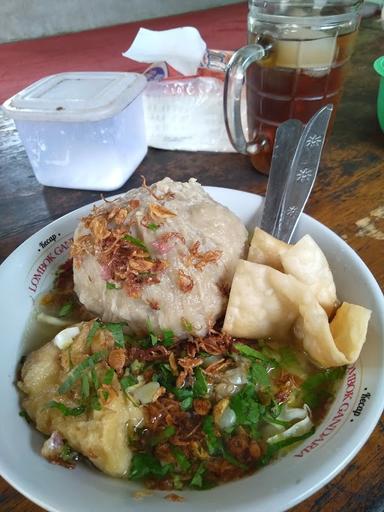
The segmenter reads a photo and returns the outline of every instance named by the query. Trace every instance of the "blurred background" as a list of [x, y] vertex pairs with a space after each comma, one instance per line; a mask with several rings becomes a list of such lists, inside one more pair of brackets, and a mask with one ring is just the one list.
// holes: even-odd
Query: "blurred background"
[[139, 20], [166, 16], [234, 3], [241, 3], [245, 0], [202, 0], [68, 0], [0, 0], [0, 43], [26, 39], [31, 39], [56, 34], [74, 32], [98, 27], [114, 25]]

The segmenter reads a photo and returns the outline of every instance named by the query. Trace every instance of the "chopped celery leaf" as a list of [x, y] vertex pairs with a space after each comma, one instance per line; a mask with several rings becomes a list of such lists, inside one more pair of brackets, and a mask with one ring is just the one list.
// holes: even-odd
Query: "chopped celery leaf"
[[48, 403], [48, 408], [55, 408], [59, 410], [64, 416], [78, 416], [84, 413], [86, 409], [86, 407], [82, 405], [73, 408], [69, 407], [62, 403], [53, 400], [49, 402]]
[[58, 390], [60, 394], [66, 393], [82, 376], [84, 371], [89, 368], [93, 368], [96, 364], [105, 359], [107, 355], [107, 351], [99, 351], [90, 356], [86, 358], [79, 364], [70, 371], [67, 377], [64, 381], [60, 386]]
[[234, 346], [240, 354], [246, 357], [253, 359], [258, 359], [265, 362], [269, 362], [269, 359], [261, 352], [257, 350], [256, 350], [249, 346], [242, 343], [235, 343]]
[[202, 368], [197, 367], [195, 371], [195, 382], [193, 386], [193, 394], [195, 398], [200, 397], [202, 397], [206, 395], [208, 391], [208, 388], [207, 383], [202, 370], [200, 369]]
[[137, 480], [146, 477], [162, 478], [171, 470], [172, 466], [171, 464], [166, 464], [162, 465], [154, 456], [148, 453], [135, 453], [132, 458], [131, 468], [129, 478], [133, 480]]

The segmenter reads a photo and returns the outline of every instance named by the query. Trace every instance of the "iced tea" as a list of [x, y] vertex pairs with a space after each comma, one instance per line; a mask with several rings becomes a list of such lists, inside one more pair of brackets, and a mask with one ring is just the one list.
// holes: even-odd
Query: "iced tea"
[[[291, 37], [274, 40], [272, 52], [269, 57], [251, 65], [247, 70], [246, 77], [247, 105], [247, 115], [249, 139], [259, 141], [267, 139], [267, 143], [260, 152], [251, 156], [254, 167], [261, 172], [268, 173], [270, 164], [275, 132], [279, 124], [293, 117], [306, 123], [322, 106], [332, 103], [334, 107], [330, 127], [335, 115], [336, 108], [340, 100], [341, 90], [357, 31], [335, 35], [298, 28]], [[258, 42], [260, 36], [256, 33], [250, 33], [249, 43]]]

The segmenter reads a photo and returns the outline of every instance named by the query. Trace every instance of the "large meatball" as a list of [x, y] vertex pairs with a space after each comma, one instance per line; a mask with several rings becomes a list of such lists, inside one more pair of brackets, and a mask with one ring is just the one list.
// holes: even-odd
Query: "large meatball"
[[104, 321], [117, 322], [126, 322], [134, 334], [142, 335], [150, 328], [157, 333], [165, 329], [171, 329], [177, 337], [190, 334], [205, 335], [209, 329], [224, 312], [227, 301], [227, 295], [237, 262], [244, 254], [247, 243], [247, 232], [241, 221], [225, 207], [214, 201], [193, 178], [187, 183], [176, 182], [166, 178], [149, 187], [145, 183], [142, 187], [130, 191], [113, 202], [107, 201], [81, 221], [75, 232], [73, 248], [75, 290], [81, 302]]

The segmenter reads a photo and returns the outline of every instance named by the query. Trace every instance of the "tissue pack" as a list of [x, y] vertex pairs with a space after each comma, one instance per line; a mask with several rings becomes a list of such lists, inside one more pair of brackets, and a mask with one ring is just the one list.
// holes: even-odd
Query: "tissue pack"
[[208, 50], [197, 29], [191, 27], [183, 27], [175, 29], [162, 31], [153, 31], [141, 28], [130, 48], [123, 55], [136, 61], [152, 63], [144, 73], [148, 81], [143, 97], [144, 113], [148, 145], [156, 148], [173, 150], [229, 152], [235, 152], [226, 133], [223, 110], [223, 90], [226, 65], [230, 58], [231, 52]]

